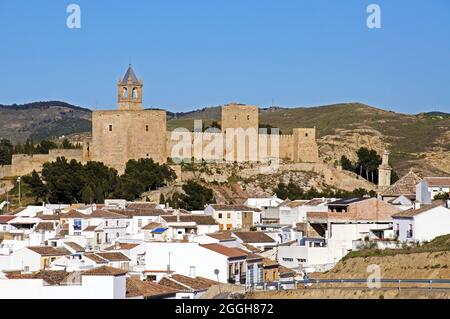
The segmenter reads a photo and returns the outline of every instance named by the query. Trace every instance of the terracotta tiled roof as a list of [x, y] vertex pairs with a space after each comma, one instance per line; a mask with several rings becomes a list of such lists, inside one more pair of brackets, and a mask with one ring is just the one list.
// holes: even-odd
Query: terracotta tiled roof
[[1, 215], [0, 218], [0, 224], [5, 224], [10, 221], [17, 217], [18, 216], [5, 215]]
[[410, 209], [400, 212], [393, 214], [392, 217], [413, 217], [417, 215], [432, 209], [436, 207], [443, 206], [443, 202], [441, 200], [437, 200], [430, 204], [421, 205], [420, 208], [416, 209]]
[[93, 261], [98, 264], [107, 264], [108, 262], [107, 260], [99, 256], [94, 253], [87, 253], [83, 256]]
[[198, 225], [217, 225], [217, 223], [215, 219], [211, 216], [207, 215], [178, 215], [180, 216], [172, 215], [164, 215], [160, 217], [163, 218], [167, 223], [177, 222], [179, 217], [180, 222], [194, 222]]
[[252, 252], [258, 254], [256, 253], [260, 253], [262, 252], [261, 250], [257, 248], [252, 245], [246, 243], [242, 243], [243, 246], [248, 250]]
[[244, 205], [233, 205], [215, 204], [210, 205], [217, 211], [250, 211], [261, 212], [261, 210], [257, 208], [251, 207]]
[[99, 253], [94, 253], [97, 255], [104, 259], [105, 259], [111, 262], [114, 261], [130, 261], [130, 260], [127, 256], [120, 252], [97, 252]]
[[259, 255], [252, 252], [247, 251], [239, 248], [235, 248], [247, 255], [247, 261], [263, 261], [263, 257]]
[[118, 247], [115, 245], [113, 245], [104, 249], [107, 251], [118, 250], [129, 250], [134, 248], [140, 245], [139, 243], [119, 243]]
[[242, 252], [235, 248], [232, 248], [228, 247], [218, 244], [202, 244], [200, 246], [213, 251], [222, 255], [226, 256], [230, 258], [237, 258], [246, 257], [246, 254]]
[[281, 278], [292, 277], [296, 275], [296, 273], [295, 271], [281, 265], [279, 265], [278, 268], [279, 275]]
[[286, 204], [285, 206], [292, 208], [293, 208], [305, 205], [308, 201], [309, 200], [295, 200], [293, 201], [292, 201]]
[[142, 296], [145, 298], [160, 298], [172, 296], [176, 294], [179, 290], [153, 282], [147, 281], [142, 281], [138, 278], [134, 277], [126, 278], [126, 294], [127, 298]]
[[236, 236], [244, 242], [249, 243], [275, 243], [275, 240], [263, 232], [258, 232], [254, 231], [256, 232], [234, 232], [235, 237]]
[[60, 220], [61, 215], [49, 214], [38, 213], [37, 215], [36, 213], [36, 218], [38, 218], [42, 220], [53, 220], [55, 221]]
[[263, 263], [264, 263], [264, 267], [270, 267], [277, 266], [279, 265], [277, 261], [267, 258], [264, 258]]
[[156, 228], [162, 227], [163, 226], [159, 223], [151, 222], [140, 229], [145, 230], [152, 230]]
[[54, 271], [42, 270], [37, 272], [29, 274], [25, 274], [16, 272], [7, 273], [6, 276], [9, 279], [43, 279], [47, 284], [52, 285], [59, 285], [72, 273], [69, 273], [65, 271]]
[[61, 214], [61, 218], [67, 219], [70, 218], [85, 219], [100, 218], [106, 218], [117, 219], [126, 218], [126, 216], [124, 215], [109, 211], [105, 210], [96, 210], [90, 214], [84, 214], [74, 210], [72, 210], [67, 213], [62, 215]]
[[391, 196], [410, 195], [415, 196], [416, 192], [416, 185], [423, 179], [420, 177], [412, 171], [408, 173], [384, 191], [383, 190], [382, 196]]
[[236, 238], [231, 235], [231, 232], [222, 231], [222, 232], [211, 233], [205, 234], [208, 236], [221, 241], [236, 240]]
[[206, 290], [212, 286], [217, 285], [217, 282], [203, 277], [195, 277], [195, 278], [182, 275], [178, 274], [174, 274], [169, 276], [163, 277], [159, 282], [159, 284], [180, 291], [187, 291], [196, 292]]
[[119, 276], [126, 275], [127, 271], [120, 269], [107, 266], [99, 266], [101, 267], [94, 268], [86, 271], [81, 274], [84, 276]]
[[70, 255], [71, 253], [67, 249], [63, 248], [58, 248], [47, 246], [34, 246], [30, 247], [26, 247], [29, 249], [41, 255], [42, 256], [61, 256]]
[[149, 202], [133, 202], [127, 206], [127, 209], [151, 209], [157, 207], [159, 207], [158, 204]]
[[40, 222], [35, 228], [36, 231], [42, 231], [40, 230], [47, 231], [51, 231], [55, 230], [53, 222]]
[[423, 179], [427, 181], [429, 186], [432, 187], [450, 187], [450, 177], [426, 177]]
[[74, 242], [64, 242], [64, 245], [66, 245], [72, 249], [76, 252], [84, 252], [85, 250], [84, 248]]

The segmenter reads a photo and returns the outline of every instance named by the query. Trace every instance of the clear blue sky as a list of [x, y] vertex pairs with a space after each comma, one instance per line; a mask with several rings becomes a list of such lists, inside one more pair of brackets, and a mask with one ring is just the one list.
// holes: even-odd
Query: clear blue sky
[[[0, 103], [7, 104], [46, 100], [59, 100], [94, 109], [116, 108], [116, 82], [126, 71], [130, 58], [138, 76], [144, 79], [144, 103], [146, 107], [159, 107], [174, 111], [186, 111], [195, 108], [234, 102], [270, 106], [273, 97], [276, 105], [292, 107], [318, 105], [354, 101], [406, 113], [437, 110], [450, 112], [450, 0], [444, 0], [344, 0], [188, 0], [103, 1], [99, 0], [0, 0], [0, 88]], [[382, 11], [382, 30], [371, 30], [366, 27], [366, 7], [372, 3], [380, 4]], [[66, 28], [66, 7], [71, 3], [80, 4], [82, 12], [81, 30]]]

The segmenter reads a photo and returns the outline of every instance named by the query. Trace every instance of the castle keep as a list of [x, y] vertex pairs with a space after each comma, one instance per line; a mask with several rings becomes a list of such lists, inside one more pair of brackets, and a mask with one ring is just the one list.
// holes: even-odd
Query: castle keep
[[254, 106], [231, 104], [222, 107], [221, 122], [221, 130], [210, 132], [190, 132], [185, 129], [179, 129], [174, 132], [167, 131], [166, 110], [144, 110], [142, 105], [143, 89], [143, 81], [138, 79], [130, 64], [125, 76], [117, 83], [118, 97], [118, 110], [94, 111], [92, 115], [92, 137], [84, 142], [83, 150], [53, 150], [47, 155], [14, 155], [12, 166], [3, 169], [10, 175], [25, 175], [34, 170], [40, 171], [44, 162], [55, 160], [59, 155], [82, 162], [93, 161], [103, 162], [107, 166], [117, 169], [121, 174], [124, 170], [126, 162], [131, 159], [150, 158], [159, 163], [164, 163], [170, 158], [222, 161], [259, 161], [276, 157], [295, 162], [318, 163], [318, 151], [315, 128], [294, 128], [292, 135], [277, 135], [276, 138], [259, 131], [259, 108]]

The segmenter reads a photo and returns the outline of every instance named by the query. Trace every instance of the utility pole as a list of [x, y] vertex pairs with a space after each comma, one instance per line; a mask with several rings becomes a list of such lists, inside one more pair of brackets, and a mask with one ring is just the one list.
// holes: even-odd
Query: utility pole
[[19, 207], [22, 207], [21, 202], [21, 177], [19, 176], [17, 180], [19, 188]]

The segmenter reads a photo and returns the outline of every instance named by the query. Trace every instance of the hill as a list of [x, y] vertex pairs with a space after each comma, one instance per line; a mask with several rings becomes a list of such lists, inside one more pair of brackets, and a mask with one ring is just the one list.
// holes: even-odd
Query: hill
[[0, 138], [5, 138], [10, 139], [13, 143], [24, 142], [27, 138], [31, 136], [36, 140], [67, 135], [74, 133], [91, 131], [91, 110], [83, 108], [59, 101], [49, 101], [47, 102], [37, 102], [20, 105], [0, 105]]

